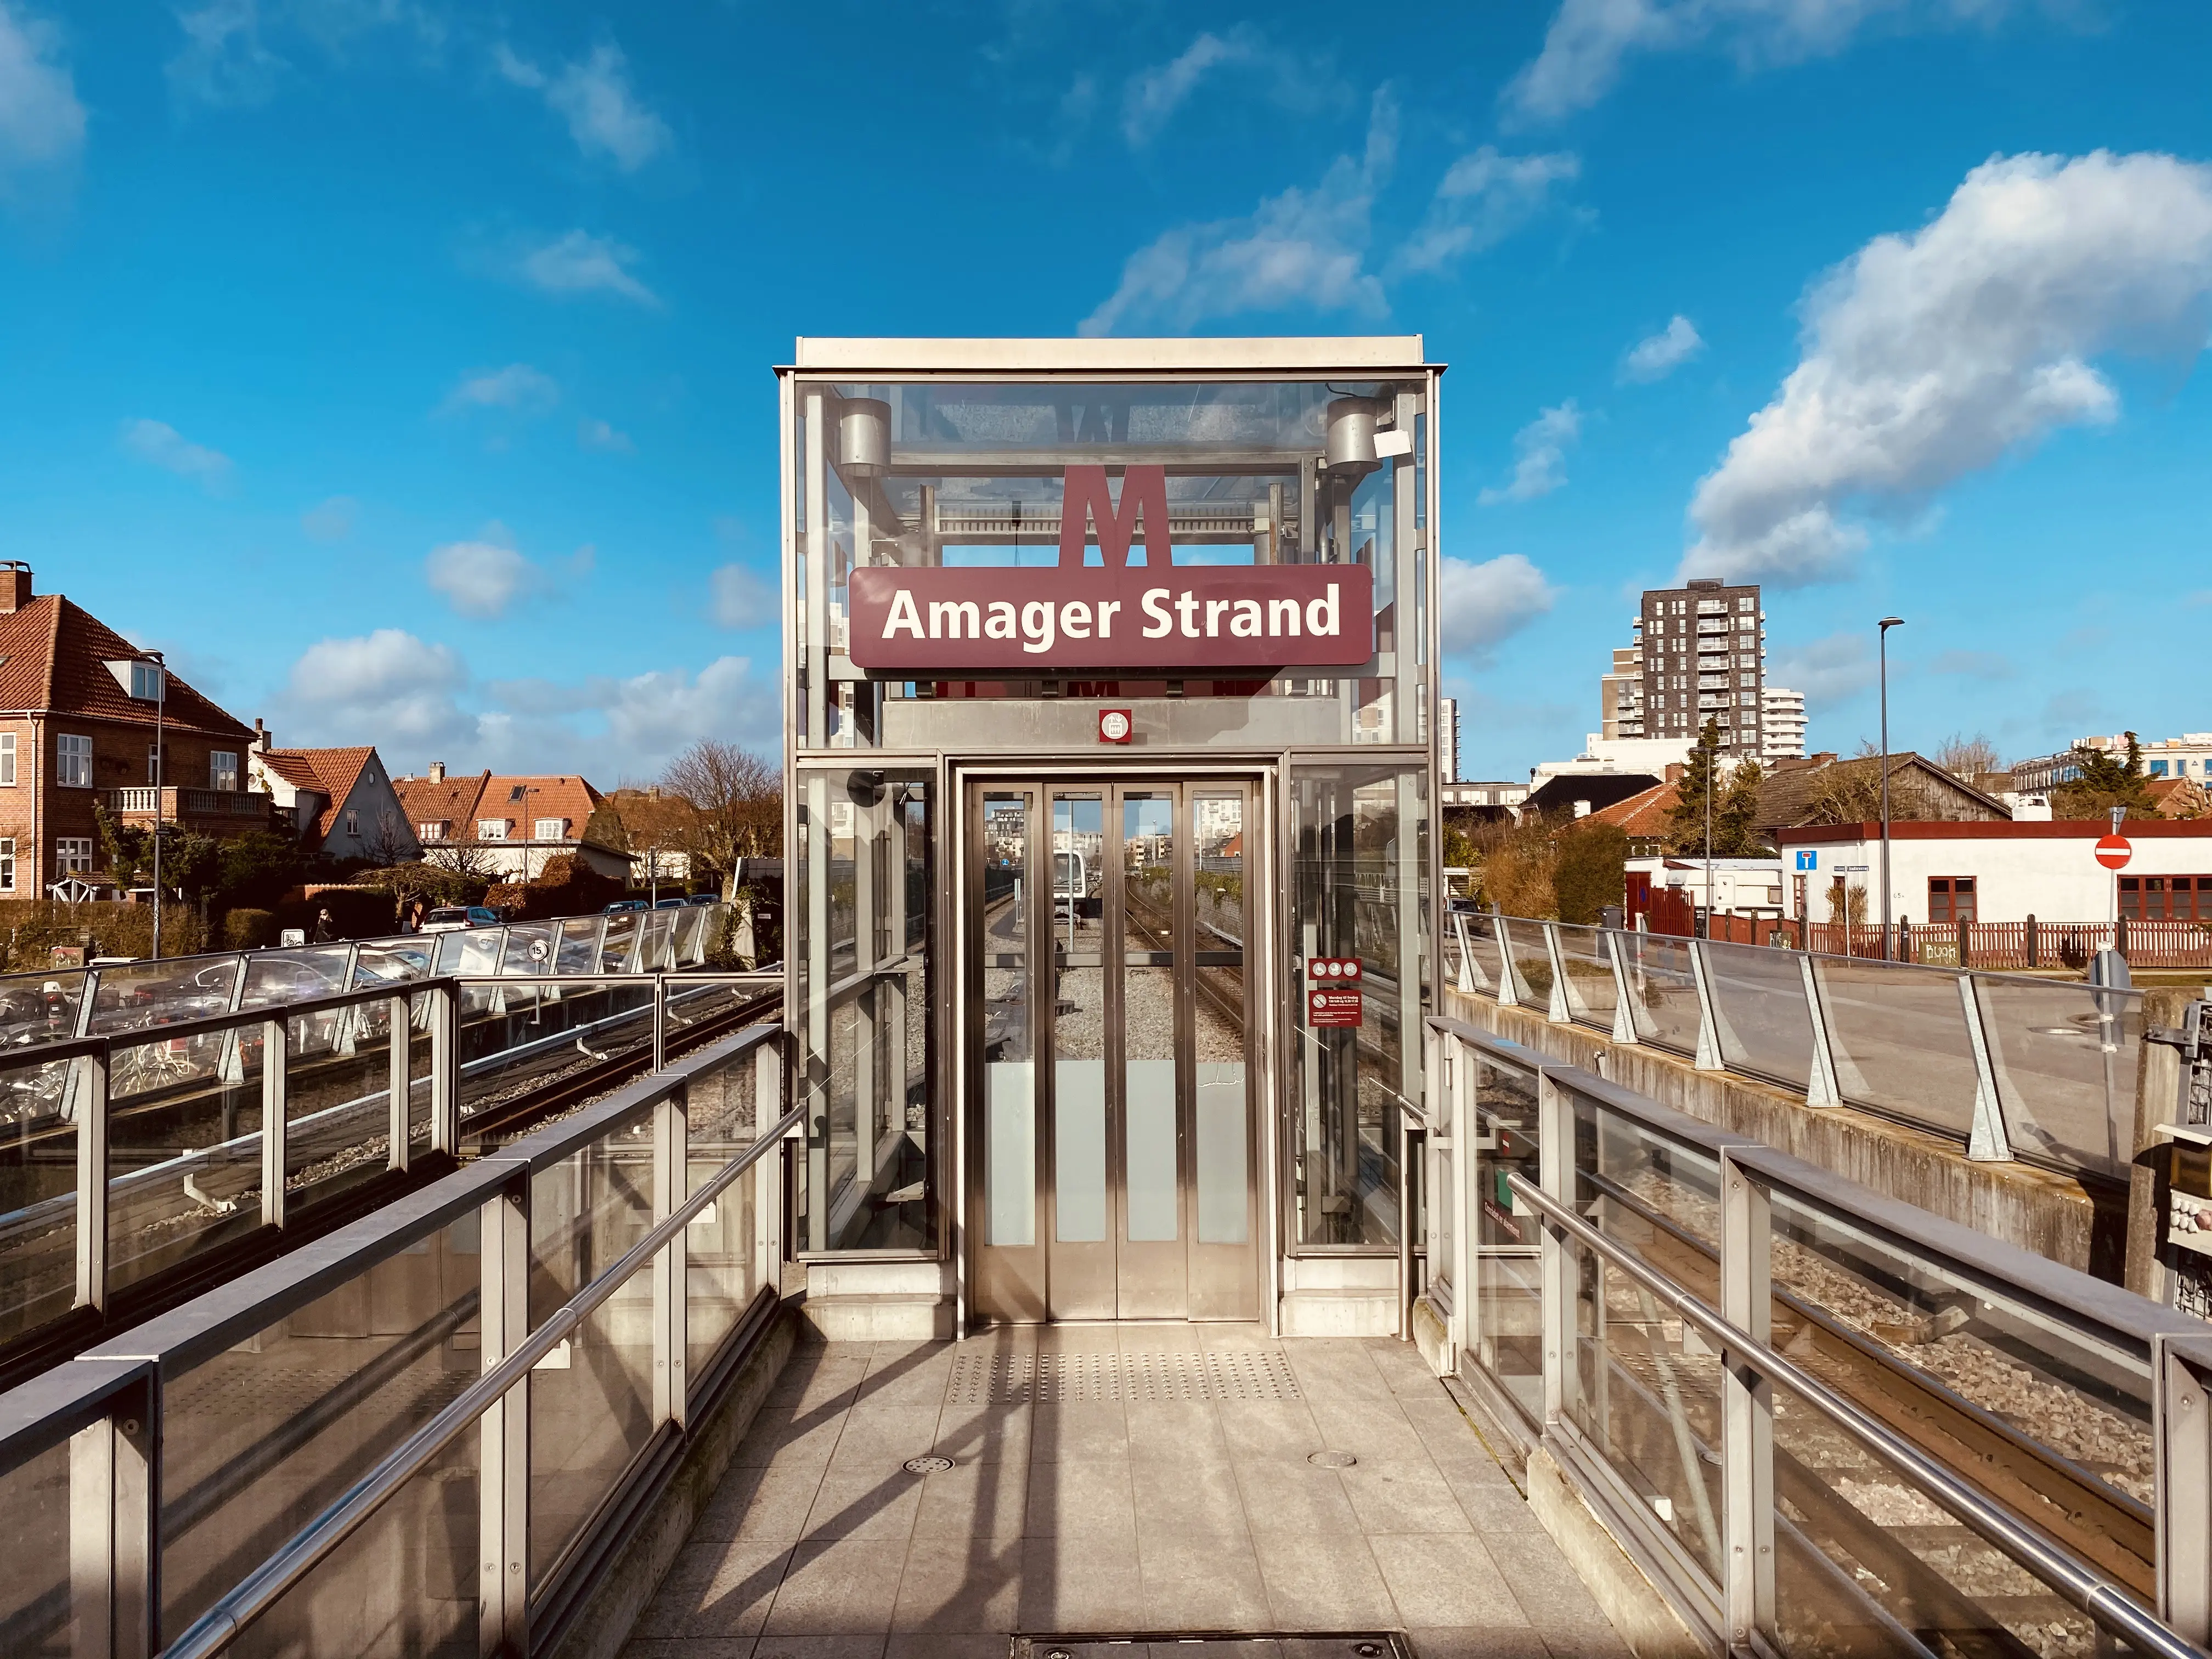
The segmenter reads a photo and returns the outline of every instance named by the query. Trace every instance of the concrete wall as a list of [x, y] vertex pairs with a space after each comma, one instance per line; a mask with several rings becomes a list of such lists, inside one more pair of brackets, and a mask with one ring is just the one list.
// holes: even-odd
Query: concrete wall
[[1596, 1030], [1551, 1024], [1540, 1012], [1500, 1006], [1480, 996], [1445, 989], [1441, 1011], [1451, 1017], [1602, 1075], [1696, 1118], [1752, 1137], [1893, 1197], [2080, 1270], [2118, 1282], [2125, 1252], [2125, 1194], [2094, 1195], [2078, 1181], [2022, 1164], [1969, 1162], [1959, 1144], [1851, 1109], [1812, 1109], [1787, 1091], [1721, 1073], [1698, 1072], [1688, 1060], [1646, 1047], [1618, 1045]]

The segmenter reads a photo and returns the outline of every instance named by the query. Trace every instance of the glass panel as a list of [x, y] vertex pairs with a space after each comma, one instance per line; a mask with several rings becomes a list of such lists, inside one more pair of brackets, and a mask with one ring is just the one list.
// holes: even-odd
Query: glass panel
[[989, 1244], [1026, 1247], [1036, 1243], [1036, 1133], [1025, 890], [1029, 871], [1028, 817], [1032, 796], [1027, 791], [986, 795], [981, 803], [982, 903], [979, 952], [982, 966], [987, 1127], [985, 1185]]
[[[179, 1631], [470, 1384], [480, 1369], [476, 1311], [481, 1278], [474, 1212], [352, 1278], [307, 1306], [170, 1381], [163, 1389], [161, 1587], [164, 1630]], [[363, 1644], [358, 1632], [335, 1644], [349, 1653]], [[424, 1532], [437, 1521], [418, 1514]]]
[[328, 1194], [380, 1174], [389, 1166], [390, 1115], [389, 1004], [381, 1000], [323, 1012], [294, 1016], [286, 1020], [289, 1070], [287, 1098], [286, 1173], [288, 1202]]
[[0, 1070], [0, 1343], [67, 1314], [76, 1300], [76, 1131], [64, 1097], [83, 1061], [14, 1064]]
[[605, 940], [599, 971], [610, 974], [633, 972], [639, 916], [636, 912], [623, 912], [605, 917]]
[[552, 970], [563, 975], [586, 975], [595, 971], [599, 934], [605, 924], [605, 918], [578, 918], [562, 921]]
[[246, 957], [246, 982], [239, 1005], [242, 1008], [258, 1008], [310, 999], [344, 990], [351, 948], [343, 945], [300, 948], [285, 951], [254, 952]]
[[[538, 1363], [531, 1377], [531, 1574], [535, 1583], [550, 1565], [649, 1437], [653, 1429], [652, 1271], [649, 1265], [635, 1274], [576, 1333]], [[632, 1247], [651, 1225], [652, 1140], [650, 1112], [639, 1116], [532, 1177], [530, 1323], [533, 1328]]]
[[1624, 950], [1632, 1018], [1639, 1041], [1686, 1054], [1696, 1052], [1698, 1017], [1698, 1002], [1687, 941], [1667, 935], [1626, 931], [1615, 936], [1617, 944]]
[[1171, 797], [1126, 796], [1122, 802], [1123, 917], [1123, 1000], [1126, 1236], [1133, 1242], [1168, 1241], [1179, 1237], [1174, 940], [1175, 804]]
[[236, 956], [188, 957], [161, 962], [137, 962], [100, 969], [89, 1030], [94, 1035], [136, 1030], [228, 1011], [240, 961]]
[[1551, 960], [1540, 922], [1500, 919], [1499, 927], [1505, 935], [1515, 978], [1516, 994], [1525, 1002], [1540, 1008], [1548, 1006], [1553, 979]]
[[1054, 1237], [1062, 1243], [1102, 1242], [1108, 1237], [1106, 1072], [1103, 906], [1099, 896], [1103, 875], [1104, 807], [1100, 796], [1054, 796], [1052, 853], [1054, 878], [1052, 929], [1056, 991], [1053, 1015], [1054, 1055]]
[[[799, 1076], [810, 1106], [809, 1212], [816, 1223], [805, 1247], [812, 1250], [923, 1247], [930, 1237], [927, 1139], [928, 845], [931, 781], [928, 774], [841, 769], [802, 774], [799, 878]], [[652, 912], [649, 925], [671, 924], [682, 912]]]
[[1194, 976], [1195, 1056], [1194, 1155], [1198, 1241], [1202, 1243], [1243, 1243], [1249, 1236], [1249, 1114], [1246, 1050], [1247, 992], [1243, 952], [1246, 927], [1244, 800], [1243, 795], [1200, 795], [1192, 800]]
[[1533, 1212], [1509, 1190], [1507, 1177], [1516, 1173], [1534, 1182], [1539, 1176], [1535, 1077], [1534, 1073], [1494, 1061], [1462, 1047], [1456, 1063], [1469, 1067], [1468, 1092], [1474, 1117], [1473, 1141], [1479, 1210], [1476, 1238], [1480, 1278], [1480, 1360], [1534, 1422], [1542, 1409], [1542, 1366], [1538, 1228]]
[[74, 1035], [86, 972], [81, 969], [9, 975], [0, 981], [0, 1048], [15, 1048], [49, 1040], [60, 1040]]
[[2126, 1179], [2134, 1135], [2135, 1091], [2142, 1024], [2142, 994], [2093, 989], [2080, 984], [1980, 975], [1975, 979], [1987, 1045], [2014, 1152]]
[[1420, 1001], [1404, 1006], [1406, 987], [1426, 987], [1426, 773], [1377, 766], [1299, 767], [1291, 775], [1292, 916], [1287, 936], [1290, 992], [1304, 1009], [1304, 963], [1310, 957], [1357, 957], [1361, 963], [1361, 1024], [1357, 1027], [1300, 1025], [1291, 1043], [1298, 1237], [1305, 1244], [1385, 1247], [1398, 1237], [1399, 1102], [1423, 1097]]
[[[686, 1229], [687, 1270], [687, 1379], [694, 1391], [703, 1386], [713, 1358], [751, 1299], [757, 1285], [754, 1262], [757, 1189], [761, 1182], [776, 1179], [777, 1165], [771, 1153], [718, 1195]], [[758, 1094], [763, 1054], [772, 1050], [766, 1043], [687, 1085], [687, 1193], [696, 1189], [752, 1144], [763, 1126]], [[771, 1125], [776, 1109], [773, 1098], [765, 1107]]]
[[[506, 940], [499, 971], [505, 975], [543, 975], [554, 971], [554, 951], [560, 933], [556, 923], [544, 921], [511, 925], [506, 931]], [[647, 923], [658, 920], [658, 916], [647, 915]]]
[[1497, 938], [1497, 918], [1486, 915], [1459, 917], [1464, 925], [1462, 930], [1470, 957], [1475, 988], [1480, 992], [1494, 997], [1504, 980], [1504, 957]]
[[2043, 1659], [2119, 1651], [2086, 1616], [1949, 1515], [1918, 1486], [1832, 1425], [1796, 1394], [1778, 1383], [1772, 1392], [1775, 1472], [1778, 1638], [1790, 1656], [2033, 1653]]
[[418, 938], [394, 940], [364, 942], [359, 945], [355, 962], [354, 983], [356, 987], [384, 982], [404, 981], [422, 978], [428, 973], [434, 946]]
[[71, 1590], [70, 1526], [71, 1447], [66, 1441], [31, 1457], [0, 1476], [0, 1557], [9, 1566], [0, 1576], [0, 1652], [28, 1659], [51, 1659], [98, 1651], [93, 1632], [80, 1629], [74, 1615]]
[[1560, 922], [1554, 928], [1566, 975], [1566, 992], [1570, 1012], [1575, 1019], [1610, 1031], [1618, 999], [1607, 936], [1597, 927]]
[[112, 1061], [109, 1132], [109, 1285], [112, 1291], [163, 1270], [199, 1250], [251, 1233], [261, 1224], [262, 1032], [256, 1027], [238, 1036], [155, 1041], [115, 1050]]
[[[1576, 1369], [1567, 1390], [1566, 1415], [1593, 1441], [1612, 1469], [1645, 1504], [1693, 1560], [1717, 1583], [1722, 1561], [1719, 1355], [1680, 1320], [1665, 1315], [1650, 1292], [1616, 1268], [1578, 1247], [1571, 1256], [1576, 1276]], [[1633, 1221], [1607, 1228], [1641, 1246]]]
[[1786, 949], [1715, 941], [1704, 945], [1722, 1056], [1728, 1067], [1764, 1076], [1803, 1090], [1811, 1076], [1812, 1026], [1804, 996], [1801, 954]]
[[1956, 975], [1907, 965], [1821, 957], [1815, 963], [1841, 1093], [1850, 1103], [1873, 1107], [1905, 1121], [1941, 1129], [1966, 1140], [1970, 1133], [1978, 1078]]
[[1577, 1200], [1594, 1224], [1643, 1247], [1649, 1243], [1659, 1254], [1646, 1256], [1701, 1297], [1717, 1297], [1712, 1252], [1718, 1249], [1717, 1164], [1705, 1154], [1661, 1137], [1642, 1125], [1578, 1098], [1575, 1103]]

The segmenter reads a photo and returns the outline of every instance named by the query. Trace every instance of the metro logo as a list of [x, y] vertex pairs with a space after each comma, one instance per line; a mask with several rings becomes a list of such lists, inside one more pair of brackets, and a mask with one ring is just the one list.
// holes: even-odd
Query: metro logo
[[[1118, 509], [1111, 499], [1103, 466], [1068, 467], [1059, 567], [1049, 570], [997, 567], [861, 567], [848, 575], [848, 654], [854, 665], [871, 672], [1017, 672], [1024, 677], [1103, 669], [1204, 670], [1354, 666], [1373, 656], [1372, 575], [1363, 564], [1170, 567], [1164, 469], [1155, 465], [1127, 467]], [[1084, 553], [1094, 522], [1104, 567], [1086, 566]], [[1144, 567], [1130, 567], [1127, 555], [1140, 533], [1147, 553]]]

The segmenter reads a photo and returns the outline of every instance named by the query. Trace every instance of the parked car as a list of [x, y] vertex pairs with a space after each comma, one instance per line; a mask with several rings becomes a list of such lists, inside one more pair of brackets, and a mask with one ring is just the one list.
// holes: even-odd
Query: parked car
[[707, 907], [720, 903], [721, 900], [719, 893], [711, 891], [690, 894], [682, 902], [689, 906]]
[[658, 899], [652, 907], [656, 909], [672, 909], [687, 908], [690, 902], [688, 898], [680, 896]]
[[605, 907], [605, 915], [613, 915], [647, 910], [649, 907], [647, 900], [632, 898], [612, 902]]
[[440, 933], [501, 925], [500, 917], [495, 910], [483, 906], [442, 907], [430, 911], [422, 926], [424, 933]]

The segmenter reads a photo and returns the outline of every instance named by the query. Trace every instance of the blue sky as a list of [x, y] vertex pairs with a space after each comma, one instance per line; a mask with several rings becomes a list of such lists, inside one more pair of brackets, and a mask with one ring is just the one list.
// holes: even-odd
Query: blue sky
[[1815, 744], [1847, 748], [1873, 730], [1872, 622], [1898, 611], [1892, 727], [1900, 747], [1984, 730], [2010, 758], [2126, 726], [2154, 736], [2212, 727], [2198, 631], [2212, 621], [2212, 394], [2194, 368], [2212, 325], [2212, 8], [2109, 0], [1613, 0], [1358, 14], [1336, 8], [1051, 3], [484, 9], [425, 0], [226, 0], [180, 5], [0, 0], [0, 547], [286, 741], [375, 741], [392, 763], [584, 769], [601, 785], [647, 777], [696, 735], [776, 741], [774, 364], [799, 334], [1421, 332], [1443, 362], [1448, 679], [1465, 701], [1466, 769], [1507, 778], [1578, 747], [1639, 587], [1707, 570], [1767, 581], [1773, 678], [1808, 691]]

